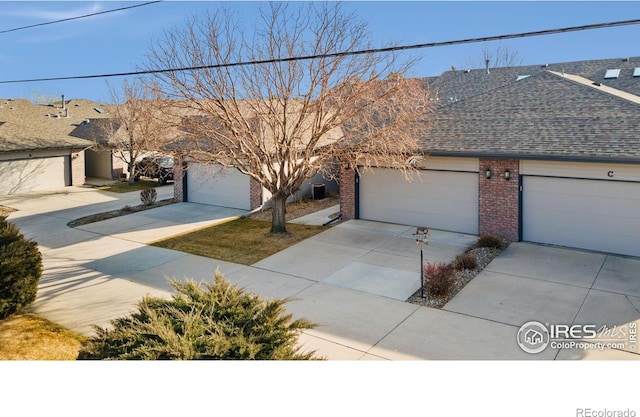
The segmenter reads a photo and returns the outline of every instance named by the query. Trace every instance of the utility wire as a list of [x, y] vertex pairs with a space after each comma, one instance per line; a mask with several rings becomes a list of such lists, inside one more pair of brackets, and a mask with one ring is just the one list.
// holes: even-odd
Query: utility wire
[[81, 19], [95, 16], [114, 12], [126, 10], [134, 8], [146, 6], [152, 4], [161, 2], [163, 0], [157, 0], [135, 5], [114, 9], [78, 16], [46, 22], [25, 26], [4, 30], [0, 30], [0, 34], [3, 34], [16, 31], [38, 27], [48, 25], [69, 21]]
[[544, 30], [474, 38], [400, 46], [395, 46], [383, 48], [339, 52], [326, 54], [322, 54], [261, 60], [245, 61], [230, 63], [163, 69], [157, 69], [117, 73], [43, 78], [0, 81], [0, 84], [5, 84], [50, 81], [72, 80], [142, 75], [210, 69], [264, 64], [307, 60], [378, 53], [402, 51], [416, 49], [472, 43], [529, 37], [555, 34], [622, 26], [640, 24], [640, 18], [631, 20], [618, 21]]

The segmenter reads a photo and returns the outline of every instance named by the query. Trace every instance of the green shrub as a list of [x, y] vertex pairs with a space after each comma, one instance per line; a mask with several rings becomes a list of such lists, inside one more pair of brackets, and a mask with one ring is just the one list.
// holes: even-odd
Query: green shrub
[[479, 238], [475, 246], [479, 248], [482, 247], [500, 249], [502, 249], [504, 245], [504, 241], [500, 237], [490, 234], [482, 234]]
[[147, 206], [151, 205], [156, 202], [157, 194], [155, 188], [147, 188], [149, 189], [142, 190], [140, 194], [140, 198], [143, 204], [143, 205]]
[[478, 268], [477, 257], [472, 253], [467, 252], [458, 256], [454, 262], [454, 266], [456, 270], [470, 269], [474, 269]]
[[8, 223], [5, 217], [0, 216], [0, 320], [21, 311], [35, 301], [38, 285], [42, 272], [42, 259], [36, 243], [25, 239], [15, 225]]
[[453, 266], [449, 264], [439, 263], [432, 264], [428, 263], [424, 268], [424, 287], [430, 296], [437, 298], [443, 298], [449, 295], [453, 287], [455, 274]]
[[205, 359], [251, 359], [260, 360], [283, 359], [314, 359], [314, 352], [301, 353], [296, 345], [298, 337], [302, 330], [315, 327], [306, 320], [292, 320], [292, 316], [285, 313], [284, 304], [287, 300], [262, 301], [257, 295], [250, 294], [228, 283], [217, 271], [213, 283], [199, 284], [192, 280], [170, 282], [176, 291], [171, 300], [150, 297], [146, 297], [138, 304], [137, 311], [126, 317], [112, 320], [112, 329], [94, 327], [97, 334], [86, 342], [80, 352], [78, 359], [142, 359], [146, 360], [167, 359], [182, 360]]

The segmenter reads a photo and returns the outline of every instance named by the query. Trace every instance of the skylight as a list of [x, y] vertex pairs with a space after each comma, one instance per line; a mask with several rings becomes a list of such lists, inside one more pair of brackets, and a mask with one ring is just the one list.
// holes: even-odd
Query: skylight
[[527, 78], [531, 76], [529, 75], [518, 75], [516, 81], [519, 81]]
[[633, 77], [640, 77], [640, 67], [636, 67], [634, 68]]
[[618, 78], [620, 73], [620, 69], [608, 69], [605, 74], [604, 78], [607, 79], [616, 79]]

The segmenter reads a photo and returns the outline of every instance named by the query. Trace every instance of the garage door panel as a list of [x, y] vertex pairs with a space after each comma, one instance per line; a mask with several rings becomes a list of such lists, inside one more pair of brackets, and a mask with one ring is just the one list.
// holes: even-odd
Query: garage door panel
[[0, 161], [0, 191], [0, 195], [24, 193], [35, 191], [44, 191], [58, 188], [62, 188], [69, 185], [69, 171], [67, 167], [67, 162], [68, 158], [64, 156], [23, 160]]
[[431, 228], [476, 234], [478, 230], [478, 186], [477, 173], [455, 172], [423, 171], [420, 176], [413, 176], [411, 183], [405, 179], [402, 173], [392, 169], [377, 168], [372, 171], [367, 171], [362, 174], [360, 180], [360, 218], [364, 219], [411, 225], [423, 225]]
[[532, 177], [523, 177], [523, 240], [622, 254], [640, 256], [640, 183], [560, 178]]
[[187, 171], [187, 200], [190, 202], [242, 209], [249, 210], [250, 208], [249, 177], [235, 170], [222, 170], [218, 168], [207, 168], [200, 164], [191, 164]]

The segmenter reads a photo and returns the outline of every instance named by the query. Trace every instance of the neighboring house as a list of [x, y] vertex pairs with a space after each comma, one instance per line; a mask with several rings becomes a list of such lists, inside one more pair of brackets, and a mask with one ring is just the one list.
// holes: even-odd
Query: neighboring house
[[421, 151], [429, 156], [419, 163], [419, 173], [408, 183], [400, 172], [382, 167], [357, 172], [343, 169], [341, 173], [341, 211], [344, 219], [359, 218], [474, 234], [493, 233], [514, 241], [520, 240], [636, 256], [640, 256], [640, 57], [544, 65], [447, 72], [438, 77], [423, 80], [433, 95], [437, 108], [434, 125], [420, 141]]
[[85, 151], [85, 174], [87, 178], [98, 179], [105, 179], [109, 180], [122, 178], [127, 171], [124, 161], [118, 157], [118, 151], [114, 149], [107, 136], [111, 136], [111, 131], [118, 131], [119, 125], [115, 126], [108, 111], [108, 106], [94, 107], [95, 112], [85, 119], [70, 132], [70, 136], [88, 140], [92, 142], [93, 146]]
[[[249, 210], [270, 207], [272, 194], [254, 179], [234, 168], [224, 168], [219, 164], [197, 161], [188, 157], [180, 157], [174, 172], [174, 197], [179, 201], [189, 202]], [[204, 150], [208, 153], [217, 146], [212, 140], [204, 139], [184, 138], [190, 130], [185, 128], [182, 135], [175, 133], [171, 136], [179, 138], [169, 145], [170, 152], [175, 155], [188, 154], [190, 150]], [[288, 199], [289, 202], [303, 199], [312, 195], [314, 185], [322, 185], [325, 192], [337, 192], [339, 188], [336, 181], [324, 178], [323, 173], [319, 173], [304, 181], [303, 185]], [[184, 116], [187, 120], [191, 118], [199, 123], [209, 123], [201, 116]], [[255, 119], [256, 129], [260, 122]]]
[[84, 185], [86, 172], [92, 173], [94, 165], [90, 149], [94, 144], [90, 141], [73, 136], [72, 132], [87, 119], [101, 114], [95, 109], [100, 109], [99, 105], [85, 100], [74, 100], [66, 101], [62, 101], [49, 105], [38, 105], [24, 99], [15, 100], [7, 99], [0, 99], [0, 179], [0, 195], [50, 190], [72, 185]]
[[[260, 186], [255, 180], [233, 168], [224, 169], [218, 165], [214, 165], [190, 162], [186, 164], [188, 168], [184, 171], [176, 172], [175, 186], [175, 197], [180, 201], [197, 203], [249, 210], [269, 207], [271, 196], [269, 191]], [[302, 186], [288, 201], [300, 200], [311, 195], [313, 184], [323, 184], [326, 192], [338, 192], [338, 184], [333, 180], [326, 180], [321, 173], [305, 181]]]

